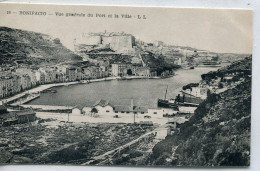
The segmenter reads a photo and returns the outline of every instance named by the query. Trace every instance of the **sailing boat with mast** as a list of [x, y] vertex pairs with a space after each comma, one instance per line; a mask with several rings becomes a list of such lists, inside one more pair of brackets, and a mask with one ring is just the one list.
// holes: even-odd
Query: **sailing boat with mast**
[[168, 84], [167, 86], [164, 99], [158, 99], [157, 106], [158, 104], [158, 107], [166, 108], [170, 108], [176, 110], [178, 110], [178, 105], [176, 105], [175, 101], [176, 100], [171, 98], [170, 100], [166, 99], [168, 87]]

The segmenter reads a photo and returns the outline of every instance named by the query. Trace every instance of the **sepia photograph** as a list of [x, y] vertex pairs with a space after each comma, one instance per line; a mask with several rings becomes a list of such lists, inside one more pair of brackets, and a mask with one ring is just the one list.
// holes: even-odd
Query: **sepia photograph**
[[0, 3], [0, 165], [24, 164], [98, 166], [191, 167], [250, 166], [252, 51], [253, 10], [238, 9], [143, 7], [64, 5]]

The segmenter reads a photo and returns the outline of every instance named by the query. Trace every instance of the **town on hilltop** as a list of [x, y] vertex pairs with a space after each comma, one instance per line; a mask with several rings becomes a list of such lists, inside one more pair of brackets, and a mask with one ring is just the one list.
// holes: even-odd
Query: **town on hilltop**
[[[85, 33], [79, 38], [74, 40], [75, 53], [63, 47], [59, 39], [50, 37], [43, 34], [1, 27], [1, 60], [0, 98], [5, 98], [43, 84], [71, 82], [83, 80], [87, 80], [111, 77], [121, 77], [130, 76], [151, 78], [155, 78], [159, 77], [164, 78], [171, 77], [176, 69], [181, 67], [185, 69], [193, 69], [194, 67], [206, 65], [217, 66], [221, 63], [226, 62], [231, 62], [240, 55], [231, 54], [226, 58], [227, 54], [219, 54], [187, 47], [182, 47], [167, 45], [160, 41], [156, 41], [152, 43], [147, 43], [136, 39], [133, 35], [125, 33], [109, 33], [105, 31], [101, 33]], [[6, 34], [11, 31], [13, 34]]]

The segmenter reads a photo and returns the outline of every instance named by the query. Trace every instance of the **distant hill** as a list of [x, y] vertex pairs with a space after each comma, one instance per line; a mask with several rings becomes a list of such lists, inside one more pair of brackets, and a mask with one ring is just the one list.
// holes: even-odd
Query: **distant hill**
[[75, 54], [71, 51], [62, 45], [58, 38], [53, 38], [48, 35], [34, 32], [15, 29], [4, 27], [0, 27], [0, 64], [10, 63], [10, 64], [16, 61], [27, 63], [29, 61], [34, 61], [37, 63], [43, 63], [47, 61], [50, 62], [50, 61], [54, 63], [59, 62], [71, 60], [81, 60], [81, 57]]

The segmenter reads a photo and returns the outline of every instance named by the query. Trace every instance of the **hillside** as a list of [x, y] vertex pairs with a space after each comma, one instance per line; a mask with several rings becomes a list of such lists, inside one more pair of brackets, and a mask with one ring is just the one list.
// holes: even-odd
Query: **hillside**
[[[166, 139], [158, 143], [153, 149], [153, 152], [146, 164], [153, 165], [184, 166], [250, 166], [250, 138], [251, 116], [251, 79], [249, 76], [245, 76], [243, 81], [235, 87], [218, 94], [210, 94], [206, 100], [197, 108], [193, 117], [187, 122], [181, 125], [180, 131], [166, 137]], [[247, 58], [242, 61], [237, 62], [226, 68], [220, 70], [215, 74], [221, 74], [233, 70], [251, 70], [251, 62], [252, 58]]]
[[39, 64], [48, 62], [49, 63], [55, 63], [70, 60], [79, 60], [82, 58], [79, 56], [74, 54], [74, 53], [63, 46], [58, 38], [53, 38], [47, 35], [39, 33], [10, 28], [4, 27], [0, 27], [0, 64], [4, 64], [8, 63], [11, 64], [15, 62], [29, 64]]

